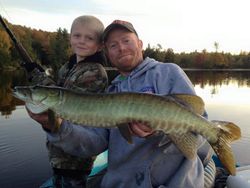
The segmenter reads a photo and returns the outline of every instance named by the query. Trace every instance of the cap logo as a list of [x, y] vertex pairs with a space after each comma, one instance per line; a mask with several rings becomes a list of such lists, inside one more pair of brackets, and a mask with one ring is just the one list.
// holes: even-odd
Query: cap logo
[[115, 24], [126, 25], [128, 24], [131, 25], [129, 22], [120, 20], [115, 20], [111, 23]]

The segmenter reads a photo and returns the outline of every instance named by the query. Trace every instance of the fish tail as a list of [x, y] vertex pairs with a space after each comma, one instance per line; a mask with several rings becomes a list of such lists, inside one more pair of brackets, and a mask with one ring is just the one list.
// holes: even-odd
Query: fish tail
[[220, 160], [221, 162], [231, 175], [235, 175], [236, 173], [235, 160], [231, 146], [230, 147], [231, 142], [232, 142], [240, 138], [241, 136], [241, 132], [240, 128], [236, 125], [230, 122], [218, 121], [212, 121], [216, 124], [221, 126], [221, 129], [219, 130], [218, 139], [216, 143], [211, 144], [217, 156]]

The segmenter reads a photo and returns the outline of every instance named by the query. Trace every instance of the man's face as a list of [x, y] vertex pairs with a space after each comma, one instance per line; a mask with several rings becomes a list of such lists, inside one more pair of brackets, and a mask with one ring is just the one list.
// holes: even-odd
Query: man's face
[[142, 41], [138, 39], [138, 38], [134, 33], [130, 32], [125, 29], [115, 29], [109, 33], [108, 39], [105, 43], [106, 50], [107, 52], [106, 54], [113, 65], [118, 68], [119, 71], [123, 74], [128, 74], [139, 64], [143, 61], [142, 48]]

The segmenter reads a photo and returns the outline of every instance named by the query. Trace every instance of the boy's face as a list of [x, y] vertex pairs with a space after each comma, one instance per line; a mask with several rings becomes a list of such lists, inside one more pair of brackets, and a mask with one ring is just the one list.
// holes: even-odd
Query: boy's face
[[83, 60], [84, 59], [88, 56], [92, 55], [101, 49], [101, 44], [94, 29], [90, 24], [86, 24], [84, 25], [76, 22], [72, 28], [70, 36], [70, 41], [71, 47], [73, 51], [76, 55], [77, 57], [77, 61]]

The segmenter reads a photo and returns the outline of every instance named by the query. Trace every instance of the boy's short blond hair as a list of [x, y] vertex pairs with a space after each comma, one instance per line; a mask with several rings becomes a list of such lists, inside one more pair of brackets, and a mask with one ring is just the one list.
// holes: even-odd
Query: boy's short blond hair
[[95, 16], [87, 15], [82, 15], [84, 16], [80, 16], [74, 19], [73, 24], [72, 22], [70, 33], [72, 33], [72, 29], [76, 23], [77, 24], [88, 25], [92, 27], [95, 31], [97, 36], [101, 43], [102, 39], [102, 35], [104, 30], [104, 26], [102, 22], [97, 18]]

